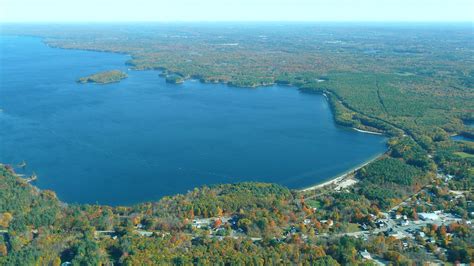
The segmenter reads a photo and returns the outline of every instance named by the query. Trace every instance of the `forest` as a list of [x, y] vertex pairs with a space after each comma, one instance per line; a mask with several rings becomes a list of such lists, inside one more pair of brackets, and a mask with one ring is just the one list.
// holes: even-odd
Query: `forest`
[[[174, 264], [178, 265], [237, 264], [252, 264], [256, 265], [306, 263], [313, 265], [328, 265], [367, 264], [358, 251], [365, 250], [397, 265], [405, 265], [430, 259], [416, 242], [409, 242], [410, 248], [402, 248], [402, 241], [381, 233], [370, 237], [367, 241], [342, 234], [351, 231], [355, 223], [362, 222], [375, 227], [375, 217], [379, 217], [384, 204], [393, 206], [400, 195], [390, 196], [384, 188], [397, 188], [396, 193], [407, 193], [416, 187], [414, 183], [424, 181], [421, 169], [407, 164], [401, 159], [386, 157], [363, 169], [360, 173], [362, 181], [348, 191], [336, 193], [315, 193], [316, 197], [309, 201], [299, 193], [278, 185], [259, 183], [246, 183], [228, 184], [197, 188], [185, 194], [166, 197], [157, 202], [144, 203], [129, 207], [112, 207], [97, 205], [74, 205], [61, 203], [52, 191], [41, 191], [14, 174], [8, 166], [0, 166], [0, 200], [0, 264], [11, 265], [37, 264], [42, 265], [59, 265], [63, 262], [70, 262], [74, 265], [99, 265]], [[470, 262], [474, 254], [472, 229], [465, 223], [453, 223], [438, 234], [448, 252], [444, 260], [452, 262], [459, 261]], [[435, 208], [434, 204], [446, 204], [434, 195], [448, 195], [442, 190], [434, 190], [430, 193], [418, 195], [418, 200], [432, 198], [426, 207], [420, 206], [418, 212], [428, 211], [422, 208]], [[453, 202], [451, 208], [465, 216], [468, 206]], [[393, 179], [393, 174], [385, 174], [386, 170], [396, 167], [405, 179]], [[200, 228], [195, 226], [195, 221], [204, 221], [210, 217], [209, 223]], [[364, 190], [371, 185], [373, 191], [383, 191], [373, 198], [370, 190]], [[398, 209], [401, 214], [407, 211], [409, 216], [417, 212]], [[428, 248], [433, 244], [420, 242]], [[333, 220], [335, 225], [327, 223]]]
[[123, 79], [127, 78], [127, 74], [121, 71], [117, 70], [110, 70], [112, 71], [107, 71], [94, 74], [84, 77], [78, 79], [77, 82], [82, 84], [87, 83], [92, 83], [105, 84], [109, 83], [118, 82]]

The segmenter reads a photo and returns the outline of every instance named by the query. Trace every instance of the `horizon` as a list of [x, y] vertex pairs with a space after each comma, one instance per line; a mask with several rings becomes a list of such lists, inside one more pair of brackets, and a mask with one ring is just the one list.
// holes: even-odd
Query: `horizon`
[[474, 20], [470, 21], [438, 21], [434, 20], [430, 21], [398, 21], [394, 20], [380, 21], [357, 21], [345, 20], [323, 21], [296, 21], [298, 20], [290, 21], [281, 20], [257, 21], [244, 21], [232, 20], [212, 21], [200, 20], [188, 21], [184, 20], [166, 21], [158, 21], [160, 20], [152, 21], [128, 21], [124, 20], [122, 21], [0, 21], [0, 24], [222, 24], [273, 24], [277, 23], [284, 24], [474, 24]]
[[126, 0], [104, 0], [99, 2], [92, 0], [45, 0], [40, 2], [33, 0], [3, 0], [0, 4], [0, 23], [121, 23], [151, 23], [155, 22], [170, 23], [198, 23], [253, 22], [336, 23], [340, 22], [351, 23], [468, 23], [474, 22], [474, 2], [467, 0], [454, 0], [450, 1], [438, 0], [421, 0], [417, 1], [407, 0], [361, 0], [357, 1], [337, 0], [330, 1], [324, 0], [257, 0], [253, 1], [243, 0], [238, 3], [228, 0], [204, 0], [197, 3], [191, 0], [177, 0], [171, 3], [160, 3], [150, 0], [138, 0], [133, 2]]
[[[469, 28], [474, 29], [474, 21], [89, 21], [39, 21], [17, 22], [10, 22], [0, 21], [0, 27], [19, 26], [87, 26], [155, 26], [194, 26], [211, 27], [240, 26], [280, 27], [295, 26], [310, 26], [333, 27], [357, 27], [396, 28], [430, 28], [434, 27], [453, 28]], [[0, 35], [3, 29], [0, 28]]]

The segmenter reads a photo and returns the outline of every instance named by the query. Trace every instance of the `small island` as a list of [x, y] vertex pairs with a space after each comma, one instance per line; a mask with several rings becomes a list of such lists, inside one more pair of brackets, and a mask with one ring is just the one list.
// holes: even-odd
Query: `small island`
[[129, 76], [125, 73], [119, 70], [110, 70], [112, 71], [107, 71], [98, 73], [84, 77], [81, 78], [77, 80], [77, 82], [82, 84], [87, 83], [92, 83], [105, 84], [117, 82], [128, 77]]

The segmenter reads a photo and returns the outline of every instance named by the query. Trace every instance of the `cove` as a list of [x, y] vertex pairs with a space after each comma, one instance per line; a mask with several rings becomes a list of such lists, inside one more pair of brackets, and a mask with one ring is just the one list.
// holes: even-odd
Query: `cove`
[[[451, 139], [457, 141], [470, 141], [470, 142], [474, 141], [474, 139], [467, 136], [459, 135], [454, 135], [456, 136], [452, 136]], [[468, 127], [474, 127], [474, 121], [466, 121], [465, 124]]]
[[[130, 57], [119, 54], [50, 48], [37, 38], [28, 37], [0, 36], [0, 48], [0, 163], [17, 165], [24, 160], [28, 165], [23, 169], [16, 168], [17, 172], [28, 174], [35, 172], [39, 178], [35, 183], [40, 189], [50, 189], [56, 192], [61, 200], [71, 203], [94, 203], [120, 205], [156, 200], [166, 195], [186, 192], [198, 186], [246, 181], [273, 182], [293, 188], [303, 188], [326, 180], [361, 164], [386, 150], [386, 139], [380, 136], [362, 133], [335, 125], [329, 104], [323, 96], [299, 92], [296, 88], [275, 86], [252, 89], [236, 88], [221, 84], [205, 84], [195, 81], [188, 81], [180, 85], [168, 84], [154, 71], [131, 71], [124, 63]], [[118, 83], [104, 85], [75, 83], [77, 78], [112, 69], [122, 70], [128, 74], [128, 78]]]
[[464, 136], [458, 135], [454, 135], [456, 136], [453, 136], [450, 138], [456, 141], [472, 141], [470, 142], [474, 141], [472, 138], [469, 138]]

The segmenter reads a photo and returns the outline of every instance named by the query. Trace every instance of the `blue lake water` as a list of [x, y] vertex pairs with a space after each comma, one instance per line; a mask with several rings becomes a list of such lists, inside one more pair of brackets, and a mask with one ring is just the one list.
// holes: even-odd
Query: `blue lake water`
[[[456, 141], [472, 141], [470, 142], [474, 141], [474, 139], [470, 138], [466, 136], [459, 135], [455, 135], [450, 138]], [[474, 121], [469, 121], [465, 122], [465, 125], [468, 127], [474, 127]]]
[[[28, 165], [23, 172], [37, 174], [39, 179], [35, 183], [40, 188], [54, 190], [62, 201], [70, 202], [112, 204], [128, 204], [158, 199], [165, 195], [184, 193], [194, 187], [209, 184], [249, 181], [275, 182], [293, 188], [300, 188], [312, 185], [348, 170], [385, 151], [386, 138], [379, 136], [361, 133], [335, 125], [329, 105], [323, 96], [303, 93], [294, 88], [277, 86], [254, 89], [234, 88], [219, 84], [205, 84], [195, 81], [188, 81], [181, 85], [168, 84], [154, 71], [130, 71], [124, 64], [128, 57], [124, 55], [86, 51], [47, 48], [38, 38], [2, 36], [0, 40], [0, 162], [16, 165], [24, 160]], [[120, 69], [127, 72], [130, 77], [119, 83], [104, 85], [74, 83], [77, 78], [110, 69]]]
[[474, 139], [469, 138], [464, 136], [458, 135], [452, 137], [450, 138], [456, 141], [474, 141]]

